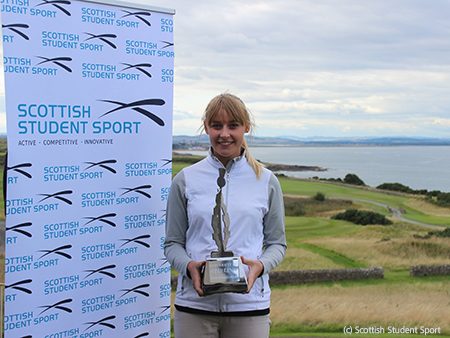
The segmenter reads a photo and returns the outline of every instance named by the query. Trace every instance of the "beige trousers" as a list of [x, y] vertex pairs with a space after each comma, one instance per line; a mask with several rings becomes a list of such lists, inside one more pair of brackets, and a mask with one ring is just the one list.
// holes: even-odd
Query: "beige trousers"
[[174, 328], [175, 338], [263, 338], [269, 338], [270, 322], [269, 315], [257, 316], [217, 316], [193, 314], [175, 310], [174, 323]]

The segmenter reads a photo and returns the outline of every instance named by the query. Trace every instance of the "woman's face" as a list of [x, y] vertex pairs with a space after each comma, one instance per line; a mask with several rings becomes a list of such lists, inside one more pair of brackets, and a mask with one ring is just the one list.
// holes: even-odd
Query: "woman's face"
[[244, 134], [249, 132], [249, 128], [232, 119], [225, 109], [222, 108], [207, 126], [205, 123], [205, 130], [209, 137], [211, 145], [214, 151], [214, 155], [221, 161], [225, 167], [228, 161], [240, 155], [241, 153], [241, 147], [244, 140]]

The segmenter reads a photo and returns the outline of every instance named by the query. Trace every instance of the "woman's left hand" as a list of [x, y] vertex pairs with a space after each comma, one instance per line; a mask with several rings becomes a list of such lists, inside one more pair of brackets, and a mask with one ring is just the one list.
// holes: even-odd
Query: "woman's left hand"
[[241, 259], [243, 263], [249, 267], [249, 271], [247, 277], [248, 288], [246, 292], [244, 293], [249, 293], [252, 288], [254, 283], [259, 276], [262, 272], [264, 267], [263, 266], [262, 262], [258, 260], [246, 259], [242, 256], [241, 255]]

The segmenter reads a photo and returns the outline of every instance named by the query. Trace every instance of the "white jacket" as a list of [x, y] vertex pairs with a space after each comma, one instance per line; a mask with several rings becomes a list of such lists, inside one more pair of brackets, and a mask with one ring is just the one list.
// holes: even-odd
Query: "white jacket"
[[[279, 182], [269, 170], [264, 169], [259, 181], [244, 155], [234, 159], [227, 164], [226, 184], [222, 191], [230, 220], [230, 236], [226, 249], [233, 252], [235, 256], [243, 256], [248, 259], [260, 260], [264, 267], [263, 275], [258, 278], [249, 294], [226, 293], [200, 297], [193, 288], [192, 281], [187, 275], [187, 266], [190, 261], [202, 261], [209, 257], [212, 251], [217, 251], [217, 247], [212, 237], [211, 221], [215, 204], [215, 199], [218, 189], [217, 180], [222, 163], [210, 154], [207, 158], [189, 167], [183, 169], [173, 180], [168, 199], [166, 223], [165, 255], [174, 268], [180, 272], [175, 302], [176, 305], [193, 309], [214, 312], [228, 312], [255, 311], [268, 309], [270, 305], [270, 290], [268, 282], [268, 273], [280, 263], [284, 257], [286, 248], [283, 199]], [[244, 265], [247, 274], [249, 269]]]

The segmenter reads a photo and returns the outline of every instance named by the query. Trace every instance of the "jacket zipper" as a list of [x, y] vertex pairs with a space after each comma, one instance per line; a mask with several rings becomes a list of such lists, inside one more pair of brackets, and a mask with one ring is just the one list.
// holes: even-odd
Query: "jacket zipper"
[[[229, 185], [230, 177], [230, 173], [231, 172], [227, 171], [227, 186], [226, 201], [226, 205], [228, 209], [228, 204], [229, 198], [228, 200], [229, 192]], [[230, 169], [231, 171], [231, 168]]]

